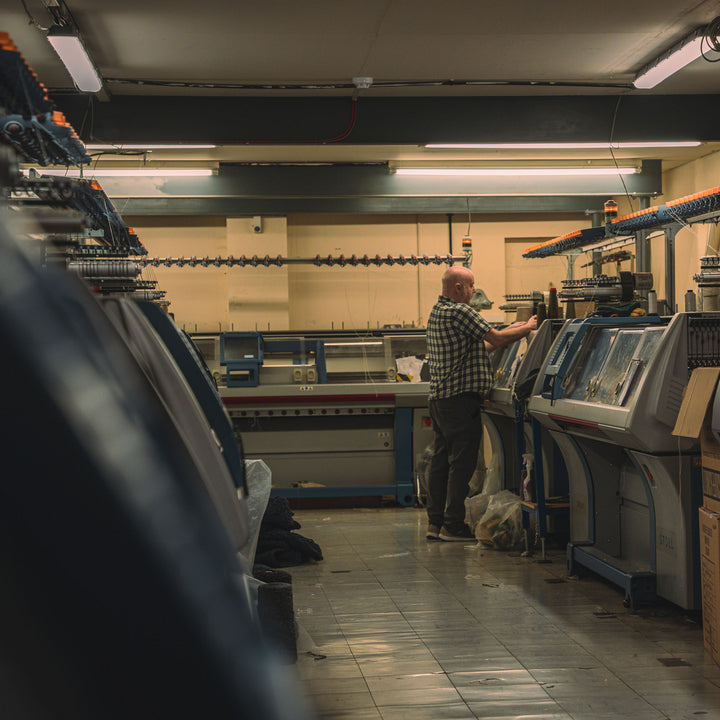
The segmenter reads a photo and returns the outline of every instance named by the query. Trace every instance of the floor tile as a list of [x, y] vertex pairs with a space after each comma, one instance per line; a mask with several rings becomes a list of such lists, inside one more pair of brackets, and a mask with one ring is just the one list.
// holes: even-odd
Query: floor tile
[[380, 709], [399, 706], [404, 707], [415, 706], [415, 707], [442, 706], [456, 703], [462, 700], [458, 691], [452, 687], [433, 687], [416, 689], [374, 690], [372, 694], [373, 698]]
[[720, 668], [704, 650], [701, 624], [693, 614], [662, 602], [628, 614], [622, 590], [588, 573], [577, 579], [565, 577], [565, 551], [548, 551], [549, 564], [471, 544], [429, 543], [423, 538], [427, 521], [422, 508], [297, 509], [303, 532], [323, 549], [324, 561], [290, 568], [299, 633], [296, 670], [306, 697], [312, 702], [319, 720], [508, 720], [520, 717], [545, 720], [720, 720]]
[[520, 701], [508, 698], [503, 699], [478, 701], [471, 701], [467, 703], [470, 710], [479, 718], [502, 718], [506, 720], [514, 720], [519, 717], [535, 720], [536, 717], [555, 716], [568, 717], [567, 711], [552, 699]]
[[360, 710], [377, 709], [372, 697], [368, 690], [364, 692], [344, 693], [327, 693], [314, 695], [310, 697], [311, 706], [319, 713], [338, 713], [343, 712], [347, 713], [351, 711]]
[[503, 687], [508, 694], [514, 693], [514, 686], [528, 684], [536, 685], [538, 682], [530, 672], [524, 670], [480, 671], [460, 671], [448, 674], [448, 677], [455, 687], [477, 686], [484, 687]]
[[450, 703], [442, 706], [433, 706], [425, 707], [413, 705], [407, 706], [392, 706], [380, 708], [382, 720], [475, 720], [478, 716], [463, 703]]

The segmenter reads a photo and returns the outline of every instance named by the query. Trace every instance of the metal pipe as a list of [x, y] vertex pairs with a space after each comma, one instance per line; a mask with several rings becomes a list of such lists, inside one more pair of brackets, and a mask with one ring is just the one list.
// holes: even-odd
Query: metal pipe
[[336, 257], [331, 255], [325, 256], [285, 258], [279, 255], [275, 257], [267, 255], [261, 257], [256, 255], [249, 257], [243, 255], [238, 258], [232, 256], [211, 258], [206, 256], [201, 258], [194, 256], [140, 258], [136, 262], [143, 267], [150, 265], [156, 267], [163, 265], [182, 267], [186, 266], [195, 267], [199, 265], [205, 267], [211, 265], [233, 267], [281, 266], [295, 264], [313, 264], [317, 266], [360, 266], [403, 265], [438, 265], [445, 264], [466, 263], [468, 259], [467, 254], [457, 255], [417, 255], [413, 254], [409, 256], [402, 255], [370, 256], [366, 255], [360, 256], [353, 255], [349, 257], [342, 255]]
[[[636, 265], [638, 272], [651, 272], [651, 247], [648, 238], [650, 231], [649, 229], [641, 229], [636, 234], [636, 246], [635, 250], [636, 260]], [[640, 196], [640, 210], [644, 210], [650, 207], [650, 198], [646, 196]]]
[[664, 231], [665, 239], [665, 289], [666, 303], [668, 307], [668, 313], [672, 315], [676, 312], [675, 291], [675, 237], [678, 231], [682, 226], [676, 223], [665, 227]]
[[[592, 254], [592, 275], [596, 277], [602, 274], [601, 262], [602, 254], [602, 250], [594, 250]], [[592, 217], [593, 227], [599, 227], [604, 224], [603, 215], [601, 212], [593, 212]]]

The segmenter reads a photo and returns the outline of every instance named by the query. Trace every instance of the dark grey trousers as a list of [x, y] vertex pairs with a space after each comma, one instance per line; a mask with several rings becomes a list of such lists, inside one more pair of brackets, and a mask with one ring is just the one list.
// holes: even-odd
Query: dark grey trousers
[[481, 418], [482, 398], [475, 394], [465, 394], [449, 398], [429, 401], [429, 409], [434, 431], [434, 442], [427, 480], [427, 513], [429, 523], [439, 527], [443, 525], [452, 532], [464, 526], [465, 512], [465, 499], [468, 493], [469, 483], [476, 468], [483, 432]]

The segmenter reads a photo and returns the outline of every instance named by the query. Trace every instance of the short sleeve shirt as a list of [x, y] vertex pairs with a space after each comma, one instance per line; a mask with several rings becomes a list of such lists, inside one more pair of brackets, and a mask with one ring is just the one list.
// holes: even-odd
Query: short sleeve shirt
[[459, 303], [441, 295], [431, 311], [427, 324], [426, 334], [430, 377], [429, 399], [443, 399], [471, 392], [486, 396], [492, 386], [492, 372], [488, 355], [483, 342], [484, 335], [491, 329], [491, 325], [478, 313], [467, 304]]

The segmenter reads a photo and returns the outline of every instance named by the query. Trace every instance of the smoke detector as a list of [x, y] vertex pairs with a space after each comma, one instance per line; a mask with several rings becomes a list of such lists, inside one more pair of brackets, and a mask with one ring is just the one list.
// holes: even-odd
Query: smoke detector
[[354, 77], [352, 80], [353, 84], [359, 89], [367, 89], [371, 87], [373, 82], [373, 77]]

